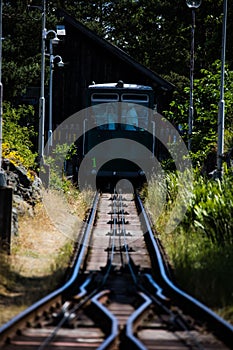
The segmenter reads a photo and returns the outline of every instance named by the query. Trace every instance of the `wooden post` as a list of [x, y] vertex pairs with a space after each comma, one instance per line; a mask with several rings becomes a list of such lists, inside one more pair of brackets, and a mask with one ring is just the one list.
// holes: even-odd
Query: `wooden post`
[[3, 250], [10, 254], [11, 238], [11, 233], [12, 211], [12, 206], [13, 190], [11, 187], [3, 186], [1, 187], [0, 188], [0, 250]]

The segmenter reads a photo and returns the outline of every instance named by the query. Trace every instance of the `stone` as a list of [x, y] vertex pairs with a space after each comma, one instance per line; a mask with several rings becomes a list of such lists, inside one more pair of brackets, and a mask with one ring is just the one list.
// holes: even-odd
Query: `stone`
[[34, 171], [34, 178], [33, 182], [28, 176], [28, 171], [22, 166], [15, 165], [7, 159], [3, 159], [3, 165], [4, 175], [6, 179], [6, 185], [13, 188], [12, 219], [12, 234], [17, 236], [18, 232], [18, 216], [22, 216], [26, 215], [33, 216], [34, 214], [34, 208], [36, 204], [42, 201], [42, 183], [40, 179]]

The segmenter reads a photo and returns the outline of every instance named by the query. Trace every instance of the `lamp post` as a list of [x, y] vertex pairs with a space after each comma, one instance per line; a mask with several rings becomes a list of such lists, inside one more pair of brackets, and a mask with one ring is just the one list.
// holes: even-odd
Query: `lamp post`
[[201, 0], [186, 0], [186, 3], [188, 7], [192, 10], [192, 21], [191, 36], [191, 40], [190, 61], [190, 94], [189, 109], [188, 130], [188, 150], [191, 151], [191, 141], [192, 137], [193, 121], [194, 116], [193, 97], [193, 86], [194, 66], [194, 44], [195, 24], [195, 9], [197, 9], [201, 4]]
[[63, 67], [64, 65], [61, 56], [58, 55], [54, 56], [53, 53], [53, 49], [54, 39], [53, 39], [51, 40], [50, 41], [50, 71], [49, 90], [49, 121], [48, 140], [48, 154], [50, 149], [50, 148], [52, 145], [52, 106], [53, 88], [53, 77], [54, 61], [55, 59], [59, 59], [58, 63], [57, 63], [59, 67]]
[[[50, 33], [54, 35], [53, 39], [50, 39], [51, 46], [53, 44], [57, 44], [60, 40], [57, 35], [57, 33], [53, 30], [49, 30], [47, 31], [45, 27], [45, 15], [43, 12], [42, 17], [44, 18], [42, 26], [42, 49], [41, 56], [42, 54], [41, 63], [41, 90], [39, 108], [39, 160], [40, 164], [44, 164], [44, 142], [45, 120], [45, 98], [44, 94], [45, 74], [45, 41]], [[44, 3], [45, 5], [45, 0]]]
[[39, 163], [44, 161], [43, 156], [44, 158], [44, 135], [45, 113], [45, 96], [44, 92], [45, 72], [45, 44], [46, 22], [46, 0], [43, 0], [41, 9], [42, 15], [42, 27], [41, 48], [41, 87], [40, 91], [39, 108], [39, 130], [38, 147]]
[[6, 185], [6, 180], [4, 172], [2, 168], [2, 122], [3, 110], [2, 106], [3, 100], [3, 93], [2, 74], [2, 1], [0, 1], [0, 187]]
[[42, 14], [42, 27], [41, 50], [41, 86], [40, 90], [39, 109], [39, 124], [38, 147], [38, 158], [39, 164], [44, 165], [44, 141], [45, 119], [45, 94], [44, 90], [45, 84], [45, 62], [46, 48], [45, 41], [49, 33], [53, 33], [54, 37], [53, 39], [50, 39], [50, 43], [54, 44], [59, 42], [60, 40], [57, 35], [65, 35], [65, 29], [63, 25], [56, 26], [58, 27], [58, 33], [53, 30], [46, 31], [46, 0], [42, 0], [42, 6], [38, 6], [28, 5], [28, 10], [33, 9], [39, 9]]
[[221, 64], [221, 75], [220, 96], [219, 106], [218, 117], [218, 134], [217, 155], [217, 177], [220, 178], [222, 177], [222, 163], [223, 159], [222, 159], [224, 151], [224, 130], [225, 108], [224, 94], [225, 62], [226, 40], [226, 36], [227, 14], [227, 0], [224, 0], [223, 9], [223, 16], [222, 37], [222, 43]]
[[1, 80], [2, 74], [2, 1], [0, 1], [0, 171], [2, 168], [2, 102], [3, 98], [2, 93], [2, 78]]

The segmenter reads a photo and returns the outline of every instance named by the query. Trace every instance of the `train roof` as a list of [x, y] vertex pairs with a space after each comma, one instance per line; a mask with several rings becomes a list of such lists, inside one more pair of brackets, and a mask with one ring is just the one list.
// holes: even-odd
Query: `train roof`
[[89, 85], [88, 88], [95, 89], [110, 89], [114, 88], [125, 89], [144, 90], [148, 90], [152, 91], [153, 90], [152, 87], [143, 85], [134, 84], [124, 83], [120, 81], [120, 82], [115, 83], [111, 83], [93, 84]]

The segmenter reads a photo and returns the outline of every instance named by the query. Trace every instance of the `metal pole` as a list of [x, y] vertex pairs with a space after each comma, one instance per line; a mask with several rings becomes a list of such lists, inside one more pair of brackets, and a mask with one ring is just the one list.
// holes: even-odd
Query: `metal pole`
[[2, 119], [3, 111], [2, 106], [3, 98], [3, 94], [2, 75], [2, 0], [0, 0], [0, 171], [2, 168]]
[[188, 131], [188, 150], [191, 151], [192, 134], [193, 126], [194, 113], [193, 100], [193, 87], [194, 67], [194, 43], [195, 23], [195, 11], [196, 10], [192, 9], [192, 20], [191, 37], [191, 41], [190, 60], [190, 95], [189, 112]]
[[5, 187], [7, 183], [6, 182], [6, 177], [4, 171], [2, 167], [2, 151], [3, 133], [3, 105], [2, 107], [3, 101], [3, 93], [2, 74], [2, 0], [0, 0], [0, 187]]
[[221, 62], [221, 74], [220, 95], [219, 107], [218, 118], [218, 134], [217, 155], [217, 174], [218, 178], [221, 178], [223, 169], [222, 168], [222, 163], [223, 159], [222, 159], [224, 151], [224, 123], [225, 111], [224, 90], [225, 66], [225, 62], [226, 40], [226, 36], [227, 14], [227, 0], [224, 0], [223, 9], [223, 16], [222, 37], [222, 50], [221, 57], [222, 55]]
[[52, 95], [53, 87], [53, 47], [52, 40], [50, 40], [50, 74], [49, 91], [49, 122], [48, 139], [48, 154], [50, 150], [50, 148], [52, 145], [52, 102], [53, 98], [52, 100], [53, 93]]
[[44, 94], [45, 74], [45, 47], [46, 25], [46, 0], [43, 0], [42, 9], [42, 32], [41, 53], [41, 88], [39, 104], [39, 151], [38, 149], [39, 157], [39, 163], [44, 163], [44, 137], [45, 115], [45, 98]]

